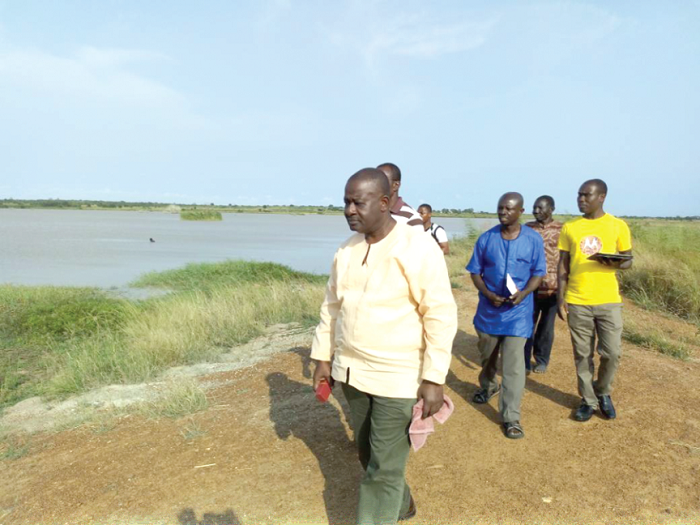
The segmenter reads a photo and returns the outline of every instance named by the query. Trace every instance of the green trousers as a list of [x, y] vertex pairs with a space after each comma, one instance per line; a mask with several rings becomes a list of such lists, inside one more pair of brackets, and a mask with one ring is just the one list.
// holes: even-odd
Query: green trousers
[[365, 473], [360, 485], [357, 524], [364, 525], [395, 524], [399, 516], [409, 511], [410, 491], [405, 479], [405, 472], [410, 446], [408, 434], [412, 412], [417, 399], [408, 399], [381, 397], [364, 393], [345, 383], [341, 384], [350, 408], [355, 439], [358, 448], [359, 458]]

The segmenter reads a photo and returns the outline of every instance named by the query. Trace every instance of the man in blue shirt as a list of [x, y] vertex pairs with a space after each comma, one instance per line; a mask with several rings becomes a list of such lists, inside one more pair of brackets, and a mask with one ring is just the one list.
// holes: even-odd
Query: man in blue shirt
[[[474, 319], [474, 325], [479, 337], [478, 347], [481, 355], [482, 370], [479, 377], [480, 387], [475, 393], [473, 401], [480, 404], [485, 403], [500, 391], [499, 408], [506, 437], [516, 439], [524, 437], [524, 432], [520, 422], [520, 405], [525, 384], [526, 372], [522, 357], [525, 343], [532, 333], [534, 306], [532, 292], [536, 291], [546, 273], [546, 262], [542, 237], [532, 229], [520, 225], [519, 219], [524, 210], [523, 196], [515, 192], [505, 193], [499, 200], [497, 212], [500, 224], [482, 234], [477, 241], [470, 261], [466, 268], [479, 292], [479, 303]], [[499, 350], [503, 355], [502, 388], [496, 378]]]

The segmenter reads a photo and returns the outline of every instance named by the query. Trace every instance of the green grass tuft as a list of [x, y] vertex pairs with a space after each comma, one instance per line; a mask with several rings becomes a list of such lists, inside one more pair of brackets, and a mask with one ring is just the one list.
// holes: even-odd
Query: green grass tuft
[[187, 423], [180, 429], [180, 434], [185, 441], [192, 441], [203, 436], [208, 433], [200, 427], [202, 426], [196, 420], [192, 418], [188, 418]]
[[209, 405], [208, 400], [204, 391], [194, 379], [181, 379], [174, 380], [167, 386], [165, 391], [156, 400], [142, 404], [139, 411], [147, 417], [154, 419], [165, 417], [176, 419], [202, 411], [207, 409]]
[[624, 325], [623, 334], [623, 338], [629, 342], [638, 346], [656, 351], [665, 355], [684, 360], [688, 359], [692, 355], [692, 351], [683, 342], [673, 341], [659, 332], [646, 330], [640, 331], [637, 327]]
[[93, 288], [35, 287], [1, 285], [0, 290], [0, 332], [6, 337], [13, 337], [28, 341], [39, 341], [44, 342], [48, 339], [57, 340], [90, 335], [103, 331], [111, 331], [122, 325], [132, 305], [127, 301], [108, 297], [104, 292]]
[[25, 456], [29, 450], [29, 442], [27, 436], [18, 436], [10, 435], [4, 437], [2, 441], [0, 441], [0, 460], [16, 460]]
[[180, 212], [180, 216], [181, 220], [196, 221], [222, 221], [223, 219], [221, 212], [213, 210], [184, 210]]
[[295, 271], [286, 266], [274, 263], [232, 260], [216, 264], [204, 263], [197, 263], [189, 264], [183, 268], [160, 272], [149, 272], [131, 284], [136, 287], [156, 287], [182, 291], [186, 290], [193, 291], [219, 289], [223, 286], [236, 286], [246, 283], [253, 283], [264, 284], [275, 281], [296, 282], [318, 284], [325, 284], [328, 277]]

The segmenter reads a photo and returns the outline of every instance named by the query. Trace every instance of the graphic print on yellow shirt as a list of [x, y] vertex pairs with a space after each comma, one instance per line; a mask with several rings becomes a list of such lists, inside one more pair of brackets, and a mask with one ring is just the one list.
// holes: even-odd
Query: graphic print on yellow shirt
[[603, 244], [601, 239], [594, 235], [590, 235], [585, 237], [580, 241], [579, 246], [580, 250], [584, 255], [589, 256], [596, 254], [601, 252]]
[[621, 298], [615, 269], [589, 259], [588, 257], [597, 253], [615, 253], [631, 250], [632, 246], [629, 227], [625, 222], [608, 213], [597, 219], [578, 218], [566, 223], [562, 229], [558, 246], [561, 251], [570, 252], [570, 268], [565, 300], [571, 304], [588, 305], [596, 305], [621, 302]]

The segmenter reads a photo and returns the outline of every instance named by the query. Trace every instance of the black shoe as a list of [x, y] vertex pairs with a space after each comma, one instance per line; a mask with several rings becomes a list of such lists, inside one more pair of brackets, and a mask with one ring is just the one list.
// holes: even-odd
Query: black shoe
[[489, 392], [482, 388], [477, 389], [472, 399], [473, 403], [480, 404], [484, 404], [488, 402], [492, 398], [499, 393], [501, 388], [499, 384], [495, 391]]
[[578, 421], [583, 422], [590, 420], [593, 415], [595, 411], [595, 408], [585, 403], [585, 400], [576, 411], [573, 416], [574, 420]]
[[607, 419], [616, 419], [616, 411], [613, 404], [611, 397], [608, 395], [598, 396], [599, 404], [599, 408], [603, 416]]
[[414, 517], [416, 514], [417, 510], [415, 502], [413, 498], [413, 496], [410, 496], [409, 508], [408, 509], [404, 514], [398, 517], [398, 521], [402, 521], [407, 520]]

